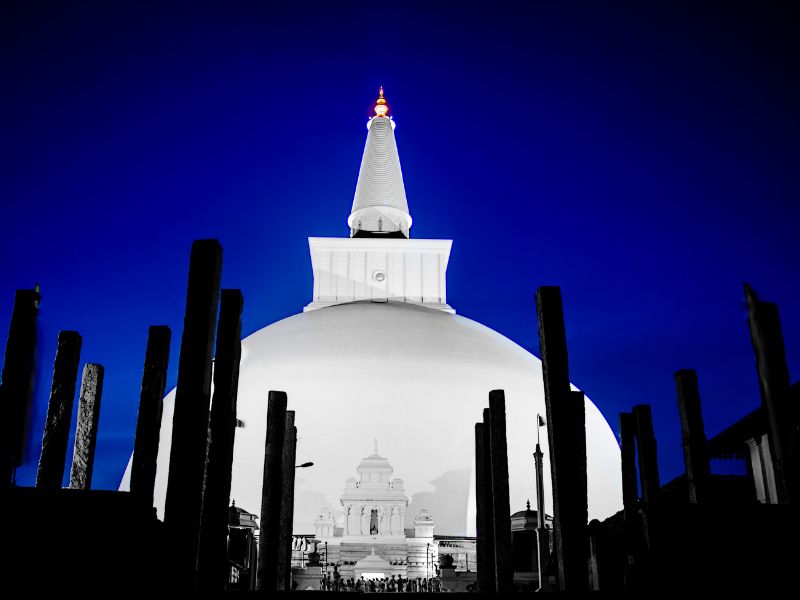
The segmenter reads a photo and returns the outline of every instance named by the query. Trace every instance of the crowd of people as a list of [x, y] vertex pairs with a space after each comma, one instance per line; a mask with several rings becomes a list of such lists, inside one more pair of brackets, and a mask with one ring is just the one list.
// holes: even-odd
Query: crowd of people
[[320, 590], [328, 591], [361, 592], [396, 592], [442, 592], [441, 583], [438, 577], [410, 579], [392, 575], [388, 578], [379, 578], [365, 579], [365, 577], [344, 579], [335, 567], [333, 574], [324, 574], [320, 582]]

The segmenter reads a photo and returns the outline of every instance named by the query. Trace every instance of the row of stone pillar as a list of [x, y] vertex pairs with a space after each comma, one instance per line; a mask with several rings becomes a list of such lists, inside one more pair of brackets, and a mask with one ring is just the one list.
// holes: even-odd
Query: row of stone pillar
[[[791, 401], [789, 373], [786, 363], [786, 354], [776, 304], [761, 301], [750, 286], [745, 286], [745, 298], [748, 308], [748, 320], [761, 393], [761, 404], [766, 414], [771, 451], [774, 458], [779, 503], [788, 504], [796, 502], [798, 479], [798, 451], [796, 435], [792, 430], [794, 408]], [[696, 371], [689, 369], [674, 372], [681, 426], [684, 461], [690, 504], [701, 504], [711, 501], [709, 459]], [[633, 412], [620, 414], [620, 428], [622, 453], [623, 499], [626, 509], [638, 503], [635, 455], [638, 451], [642, 496], [641, 501], [646, 505], [655, 503], [660, 485], [652, 420], [648, 404], [633, 407]]]
[[[756, 361], [762, 408], [766, 416], [768, 437], [774, 464], [774, 477], [778, 493], [777, 502], [783, 504], [796, 504], [800, 488], [800, 458], [797, 438], [795, 408], [792, 403], [784, 343], [776, 304], [760, 301], [753, 289], [745, 284], [745, 298], [748, 308], [748, 323]], [[625, 538], [629, 564], [633, 567], [648, 563], [648, 555], [659, 545], [658, 529], [654, 524], [662, 509], [659, 497], [661, 488], [650, 405], [636, 405], [631, 413], [620, 413], [620, 427]], [[709, 455], [703, 421], [697, 374], [694, 370], [678, 370], [674, 375], [682, 434], [682, 443], [688, 493], [686, 500], [689, 504], [709, 504], [715, 501], [712, 489]], [[637, 568], [637, 579], [648, 575]]]
[[[172, 582], [176, 588], [218, 590], [226, 588], [229, 572], [227, 553], [228, 516], [241, 344], [242, 293], [238, 290], [220, 290], [222, 250], [217, 240], [198, 240], [192, 246], [172, 431], [172, 440], [164, 520], [172, 544]], [[34, 367], [36, 327], [40, 297], [38, 289], [17, 292], [5, 359], [0, 397], [0, 486], [11, 486], [15, 468], [20, 464], [24, 442], [25, 418], [30, 405]], [[282, 392], [271, 392], [264, 489], [270, 499], [267, 519], [262, 518], [261, 545], [273, 549], [269, 562], [278, 570], [264, 577], [264, 590], [289, 589], [289, 576], [296, 434], [293, 412], [285, 411], [286, 397]], [[171, 334], [167, 326], [154, 326], [149, 329], [131, 469], [130, 493], [145, 507], [152, 507]], [[36, 482], [38, 488], [60, 489], [63, 477], [82, 337], [76, 332], [64, 331], [59, 334], [50, 398]], [[70, 487], [82, 489], [90, 488], [104, 371], [101, 365], [87, 364], [84, 369], [79, 399], [78, 419]], [[212, 371], [212, 351], [216, 337], [216, 363]], [[211, 373], [214, 377], [214, 396], [211, 411]]]
[[[554, 287], [542, 287], [537, 291], [536, 298], [548, 427], [553, 494], [554, 529], [553, 560], [560, 590], [570, 591], [601, 588], [598, 551], [604, 542], [601, 527], [587, 528], [587, 493], [584, 401], [582, 393], [570, 391], [566, 340], [560, 291]], [[775, 473], [779, 503], [795, 503], [800, 489], [800, 457], [790, 394], [790, 382], [776, 305], [761, 301], [747, 285], [745, 293], [749, 311], [749, 326], [755, 354], [763, 408], [768, 418], [770, 449], [775, 459]], [[650, 405], [636, 405], [631, 412], [620, 415], [620, 427], [624, 513], [630, 562], [637, 562], [655, 544], [652, 518], [658, 514], [660, 487], [656, 443]], [[681, 369], [675, 376], [690, 504], [711, 502], [710, 471], [696, 372]]]
[[[15, 470], [22, 462], [28, 413], [31, 405], [35, 363], [38, 312], [41, 297], [38, 287], [33, 290], [17, 290], [5, 355], [0, 393], [0, 489], [14, 484]], [[50, 395], [35, 485], [41, 489], [61, 489], [64, 476], [82, 340], [80, 335], [73, 331], [60, 331], [58, 338]], [[104, 370], [102, 365], [91, 363], [84, 365], [80, 386], [76, 433], [68, 488], [84, 490], [91, 488], [92, 474], [103, 386]]]
[[[552, 560], [544, 561], [550, 557], [549, 537], [544, 529], [542, 516], [542, 531], [538, 532], [540, 590], [548, 589], [546, 567], [551, 561], [556, 571], [559, 589], [565, 591], [582, 591], [588, 589], [588, 562], [586, 449], [584, 395], [570, 389], [566, 340], [560, 289], [556, 287], [542, 287], [537, 290], [536, 299], [549, 441], [553, 496], [554, 533]], [[505, 403], [502, 389], [490, 392], [490, 407], [484, 410], [484, 421], [475, 425], [478, 587], [481, 592], [504, 593], [513, 590], [507, 450], [505, 431]], [[541, 451], [536, 458], [541, 461]]]
[[[26, 428], [26, 416], [30, 407], [37, 333], [36, 323], [41, 297], [37, 289], [17, 291], [3, 369], [3, 382], [0, 392], [2, 467], [2, 488], [13, 484], [14, 470], [21, 464]], [[51, 388], [35, 485], [42, 489], [60, 489], [64, 475], [74, 396], [82, 342], [80, 333], [72, 331], [61, 331], [58, 336]], [[152, 506], [157, 449], [170, 340], [170, 329], [164, 326], [150, 327], [145, 361], [130, 487]], [[90, 490], [103, 386], [104, 372], [102, 365], [90, 363], [84, 366], [80, 388], [76, 431], [69, 488]]]
[[[620, 436], [623, 502], [624, 534], [628, 564], [639, 569], [647, 562], [646, 555], [657, 543], [654, 521], [658, 516], [661, 485], [657, 457], [657, 446], [650, 405], [643, 404], [634, 406], [631, 412], [620, 413]], [[688, 502], [693, 503], [709, 502], [710, 470], [696, 374], [693, 370], [681, 370], [674, 373], [682, 431], [682, 440], [688, 487]], [[597, 555], [601, 550], [599, 540], [593, 546], [593, 558], [597, 561]], [[601, 587], [599, 581], [595, 581], [595, 588]], [[596, 528], [598, 538], [602, 535]]]
[[[193, 243], [172, 430], [172, 441], [164, 519], [175, 546], [176, 585], [183, 589], [224, 590], [228, 581], [227, 534], [239, 372], [241, 353], [241, 320], [243, 300], [240, 290], [220, 290], [221, 248], [216, 240], [203, 240]], [[297, 437], [293, 411], [286, 411], [287, 400], [284, 392], [269, 391], [258, 567], [258, 585], [263, 591], [289, 590], [295, 459]], [[216, 332], [216, 359], [214, 363], [214, 397], [211, 403], [212, 352]], [[219, 306], [219, 325], [215, 322]]]

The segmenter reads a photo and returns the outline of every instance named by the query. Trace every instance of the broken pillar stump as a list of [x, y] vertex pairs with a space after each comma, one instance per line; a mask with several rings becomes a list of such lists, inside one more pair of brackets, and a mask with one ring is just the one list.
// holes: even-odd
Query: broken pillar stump
[[103, 386], [104, 370], [102, 365], [92, 363], [88, 363], [84, 367], [79, 395], [77, 425], [71, 469], [69, 488], [85, 490], [90, 489], [91, 485]]
[[82, 339], [76, 331], [63, 331], [59, 333], [50, 396], [35, 487], [49, 489], [61, 489], [65, 465], [80, 354]]
[[130, 492], [140, 498], [146, 506], [152, 507], [154, 490], [163, 406], [163, 399], [165, 390], [171, 338], [171, 330], [166, 326], [151, 326], [149, 330], [143, 372], [131, 470], [130, 485]]
[[513, 570], [509, 491], [508, 463], [504, 390], [492, 390], [489, 395], [490, 423], [489, 421], [492, 498], [496, 589], [497, 593], [509, 593], [513, 591]]
[[652, 420], [651, 406], [647, 405], [635, 405], [633, 409], [633, 415], [636, 427], [636, 444], [638, 452], [638, 460], [642, 495], [642, 499], [646, 507], [651, 507], [657, 500], [660, 490], [660, 482], [657, 455], [657, 449]]
[[263, 479], [262, 486], [262, 500], [258, 560], [258, 588], [268, 594], [277, 590], [277, 575], [278, 549], [280, 541], [280, 507], [283, 500], [283, 487], [282, 464], [284, 444], [286, 433], [287, 396], [285, 392], [269, 391]]
[[695, 370], [679, 370], [674, 375], [677, 391], [678, 404], [681, 423], [684, 459], [689, 490], [689, 502], [693, 504], [707, 502], [709, 499], [710, 469], [706, 446], [707, 442], [704, 429], [697, 377]]
[[624, 515], [626, 521], [632, 519], [636, 514], [638, 503], [638, 480], [636, 464], [636, 427], [634, 418], [632, 413], [620, 413], [620, 442], [622, 477], [622, 488]]
[[280, 508], [280, 530], [278, 536], [277, 571], [276, 575], [278, 591], [291, 591], [291, 556], [295, 469], [297, 430], [295, 424], [295, 411], [287, 411], [284, 443], [282, 459], [282, 502]]
[[495, 591], [493, 533], [491, 503], [491, 474], [489, 462], [487, 423], [475, 423], [475, 462], [476, 492], [476, 542], [477, 576], [478, 591], [486, 593]]

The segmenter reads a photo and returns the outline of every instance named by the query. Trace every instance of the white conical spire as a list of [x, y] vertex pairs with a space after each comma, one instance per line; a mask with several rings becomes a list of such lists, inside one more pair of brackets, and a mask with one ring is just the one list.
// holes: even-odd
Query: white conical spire
[[401, 237], [408, 237], [412, 221], [408, 208], [400, 164], [394, 134], [395, 123], [388, 115], [388, 107], [381, 88], [374, 108], [375, 114], [368, 123], [368, 134], [361, 165], [351, 213], [348, 222], [351, 232], [351, 237]]

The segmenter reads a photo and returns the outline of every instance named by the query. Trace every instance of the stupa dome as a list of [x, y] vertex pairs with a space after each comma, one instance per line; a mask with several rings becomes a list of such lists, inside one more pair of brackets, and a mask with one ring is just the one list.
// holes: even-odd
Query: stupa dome
[[[363, 301], [335, 305], [285, 318], [252, 334], [242, 342], [237, 416], [246, 425], [236, 431], [231, 497], [252, 512], [260, 510], [268, 390], [286, 391], [289, 409], [296, 411], [298, 462], [314, 461], [314, 467], [297, 471], [294, 533], [312, 534], [314, 519], [325, 505], [336, 511], [343, 483], [357, 463], [362, 468], [393, 468], [377, 452], [363, 460], [376, 439], [403, 479], [410, 502], [406, 515], [412, 517], [425, 508], [436, 518], [438, 535], [474, 535], [474, 424], [481, 420], [490, 389], [505, 389], [511, 507], [525, 506], [525, 500], [536, 495], [532, 453], [536, 442], [536, 415], [546, 414], [540, 360], [506, 337], [472, 320], [445, 311], [409, 303]], [[595, 405], [587, 398], [586, 412], [589, 518], [605, 518], [621, 508], [620, 451], [613, 432]], [[165, 398], [154, 503], [162, 516], [166, 492], [175, 390]], [[541, 442], [545, 457], [545, 482], [548, 512], [552, 511], [547, 436], [543, 427]]]
[[[537, 414], [546, 414], [540, 360], [499, 333], [457, 314], [447, 302], [446, 274], [452, 240], [408, 239], [411, 224], [393, 128], [381, 87], [376, 116], [371, 118], [349, 223], [350, 238], [309, 238], [314, 283], [311, 303], [300, 313], [265, 327], [243, 340], [239, 377], [237, 418], [246, 424], [236, 431], [231, 496], [250, 511], [260, 510], [266, 426], [267, 399], [270, 389], [288, 393], [288, 408], [296, 412], [298, 462], [314, 461], [314, 468], [298, 470], [295, 491], [294, 534], [311, 534], [321, 509], [342, 515], [339, 500], [343, 480], [349, 493], [386, 488], [410, 498], [404, 528], [415, 526], [409, 517], [426, 508], [435, 519], [438, 535], [475, 535], [474, 424], [482, 420], [490, 390], [505, 390], [511, 508], [536, 495], [533, 458], [537, 434]], [[620, 453], [614, 434], [597, 408], [586, 398], [586, 420], [589, 518], [605, 518], [622, 508]], [[166, 492], [175, 390], [164, 399], [154, 503], [162, 516]], [[544, 461], [546, 506], [552, 507], [548, 455]], [[358, 464], [359, 480], [347, 479], [353, 464]], [[405, 479], [390, 482], [393, 466]], [[377, 452], [377, 439], [392, 465]], [[126, 472], [120, 489], [128, 488], [130, 472]], [[374, 453], [361, 460], [374, 441]], [[548, 453], [546, 431], [541, 444]]]
[[393, 470], [388, 460], [388, 459], [377, 454], [373, 454], [361, 460], [357, 469], [359, 472], [366, 471], [386, 471], [390, 476]]

